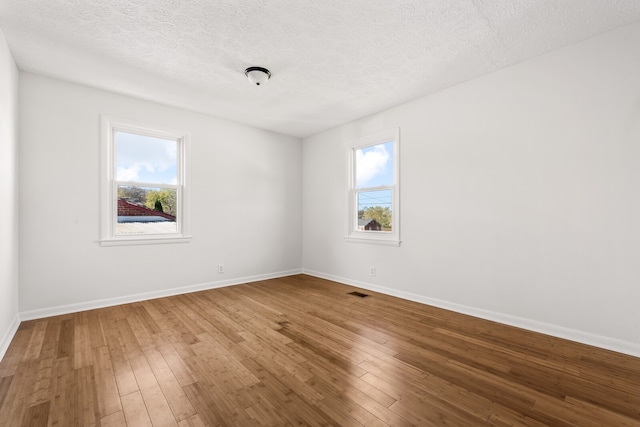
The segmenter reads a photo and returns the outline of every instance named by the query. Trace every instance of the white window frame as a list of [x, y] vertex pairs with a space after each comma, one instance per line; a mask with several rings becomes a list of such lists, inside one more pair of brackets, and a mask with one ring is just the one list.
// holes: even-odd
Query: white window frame
[[[143, 124], [136, 121], [105, 116], [101, 116], [101, 234], [99, 242], [101, 246], [138, 245], [173, 243], [184, 243], [190, 241], [189, 189], [187, 176], [188, 164], [188, 151], [190, 135], [186, 132]], [[176, 198], [176, 221], [177, 229], [176, 233], [122, 235], [116, 235], [115, 226], [117, 219], [117, 185], [128, 184], [145, 187], [158, 187], [154, 184], [134, 182], [122, 182], [116, 180], [116, 167], [115, 138], [115, 131], [119, 131], [177, 141], [178, 181], [176, 185], [161, 185], [161, 187], [175, 188], [177, 193]]]
[[[349, 147], [349, 165], [348, 174], [349, 180], [348, 189], [348, 214], [349, 214], [347, 235], [345, 239], [350, 242], [379, 244], [396, 246], [400, 246], [400, 172], [399, 168], [400, 162], [400, 135], [399, 128], [394, 128], [362, 138]], [[356, 150], [385, 143], [392, 142], [394, 153], [393, 158], [394, 180], [393, 185], [389, 186], [371, 187], [356, 189]], [[358, 219], [357, 192], [362, 191], [381, 190], [392, 189], [392, 231], [388, 232], [376, 231], [366, 231], [358, 229]]]

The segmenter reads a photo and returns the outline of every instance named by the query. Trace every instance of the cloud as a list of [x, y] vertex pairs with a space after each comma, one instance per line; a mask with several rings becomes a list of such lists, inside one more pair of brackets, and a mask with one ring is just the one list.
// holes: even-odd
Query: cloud
[[175, 184], [177, 180], [177, 147], [175, 141], [132, 134], [118, 132], [116, 147], [117, 159], [116, 172], [118, 181], [133, 181], [155, 183]]
[[117, 168], [117, 179], [120, 181], [139, 181], [140, 164], [134, 164], [126, 167], [118, 165]]
[[356, 150], [356, 187], [362, 187], [367, 185], [371, 179], [385, 172], [387, 164], [391, 156], [384, 145], [380, 144], [369, 148]]

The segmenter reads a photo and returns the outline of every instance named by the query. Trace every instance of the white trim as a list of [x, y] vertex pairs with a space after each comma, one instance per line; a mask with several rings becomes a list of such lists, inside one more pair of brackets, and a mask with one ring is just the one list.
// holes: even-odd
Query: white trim
[[525, 318], [472, 307], [402, 291], [323, 273], [309, 270], [303, 268], [301, 273], [321, 278], [404, 299], [492, 321], [576, 342], [609, 350], [640, 358], [640, 344], [573, 329]]
[[26, 311], [20, 313], [20, 320], [31, 320], [106, 307], [153, 299], [183, 294], [224, 287], [295, 275], [303, 273], [301, 269], [295, 269], [284, 271], [264, 274], [199, 284], [150, 292], [117, 297], [66, 305]]
[[[102, 246], [137, 245], [167, 243], [186, 243], [191, 240], [190, 231], [190, 186], [188, 172], [189, 168], [190, 134], [185, 131], [141, 123], [133, 120], [101, 115], [100, 164], [100, 236], [97, 242]], [[177, 192], [176, 221], [178, 229], [177, 233], [168, 235], [149, 234], [145, 235], [125, 236], [116, 235], [114, 229], [114, 217], [117, 213], [117, 204], [114, 199], [117, 186], [123, 182], [116, 181], [114, 160], [115, 150], [113, 135], [115, 130], [168, 139], [176, 140], [178, 144], [178, 168], [177, 173], [180, 182], [176, 185], [163, 185], [149, 184], [150, 186], [162, 188], [175, 188]]]
[[192, 238], [191, 236], [171, 237], [158, 237], [158, 235], [154, 235], [151, 237], [141, 239], [137, 235], [130, 238], [132, 236], [123, 236], [122, 238], [116, 239], [99, 240], [98, 242], [102, 247], [116, 246], [139, 245], [173, 244], [178, 243], [189, 243]]
[[375, 244], [379, 245], [394, 246], [400, 246], [401, 242], [402, 241], [396, 240], [382, 239], [374, 238], [371, 236], [360, 237], [346, 236], [345, 241], [356, 243]]
[[[400, 198], [400, 130], [397, 126], [360, 139], [355, 143], [349, 146], [348, 161], [347, 199], [348, 209], [347, 233], [345, 237], [346, 242], [370, 243], [396, 246], [400, 246], [400, 219], [401, 215]], [[356, 189], [355, 174], [355, 150], [389, 142], [393, 142], [393, 159], [394, 181], [392, 186], [369, 187]], [[392, 193], [392, 232], [363, 231], [357, 230], [358, 218], [358, 211], [356, 207], [356, 193], [363, 191], [372, 191], [380, 189], [390, 189]]]
[[20, 313], [16, 313], [12, 321], [4, 335], [0, 341], [0, 360], [3, 359], [8, 349], [10, 344], [16, 333], [19, 327], [21, 318], [19, 314]]

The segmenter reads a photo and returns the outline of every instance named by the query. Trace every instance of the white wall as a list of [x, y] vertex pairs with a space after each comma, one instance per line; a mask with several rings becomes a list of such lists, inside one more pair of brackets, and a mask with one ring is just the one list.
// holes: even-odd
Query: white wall
[[18, 179], [18, 87], [19, 73], [3, 34], [0, 29], [0, 207], [0, 359], [3, 356], [18, 325]]
[[[142, 298], [299, 272], [301, 264], [301, 143], [299, 139], [239, 125], [215, 118], [23, 72], [20, 81], [20, 312], [27, 318], [134, 299], [134, 294]], [[190, 243], [140, 246], [100, 247], [97, 243], [99, 232], [99, 142], [101, 113], [191, 132], [191, 226], [193, 238]], [[225, 264], [225, 274], [217, 274], [217, 263]]]
[[[394, 108], [303, 140], [303, 269], [313, 274], [601, 346], [640, 356], [640, 57], [640, 24], [635, 24]], [[358, 138], [399, 125], [401, 134], [401, 248], [345, 242], [347, 214], [346, 194], [348, 145]], [[369, 277], [369, 266], [377, 266], [377, 277]]]

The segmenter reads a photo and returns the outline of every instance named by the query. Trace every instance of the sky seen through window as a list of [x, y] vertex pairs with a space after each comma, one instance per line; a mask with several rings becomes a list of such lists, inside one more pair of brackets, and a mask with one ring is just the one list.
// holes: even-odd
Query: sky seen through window
[[116, 131], [115, 136], [116, 166], [116, 180], [121, 181], [174, 185], [178, 183], [177, 168], [178, 141], [174, 140]]
[[[355, 168], [356, 174], [355, 180], [357, 189], [369, 188], [383, 186], [390, 186], [394, 184], [394, 173], [393, 168], [394, 162], [393, 141], [362, 148], [356, 150]], [[391, 208], [392, 198], [392, 191], [388, 189], [380, 189], [378, 190], [362, 191], [358, 193], [358, 210], [361, 211], [369, 207], [378, 206]]]

